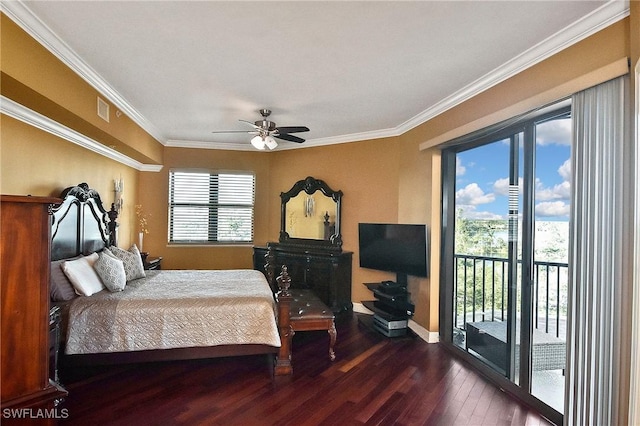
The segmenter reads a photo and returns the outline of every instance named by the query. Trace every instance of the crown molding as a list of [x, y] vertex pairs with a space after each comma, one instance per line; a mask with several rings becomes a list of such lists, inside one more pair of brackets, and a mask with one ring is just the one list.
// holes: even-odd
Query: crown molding
[[[270, 152], [309, 148], [315, 147], [354, 142], [390, 137], [395, 137], [401, 134], [396, 127], [393, 129], [386, 129], [375, 131], [350, 134], [333, 137], [311, 139], [307, 139], [304, 144], [286, 143], [278, 142], [278, 146], [273, 150], [265, 150], [265, 152]], [[170, 147], [208, 149], [246, 151], [257, 151], [248, 143], [232, 143], [170, 139], [166, 142], [165, 146]]]
[[424, 111], [403, 123], [396, 128], [399, 134], [404, 133], [433, 118], [511, 77], [525, 70], [614, 23], [629, 15], [629, 1], [611, 0], [598, 9], [567, 27], [557, 32], [541, 42], [497, 68], [493, 70]]
[[[186, 148], [205, 149], [225, 150], [244, 151], [257, 151], [250, 145], [248, 139], [246, 143], [232, 143], [216, 142], [206, 141], [184, 140], [170, 139], [166, 141], [165, 146], [170, 147]], [[265, 152], [270, 152], [269, 150], [265, 150]]]
[[158, 172], [162, 169], [162, 165], [143, 164], [80, 133], [22, 105], [4, 96], [0, 96], [0, 113], [21, 121], [33, 127], [37, 128], [103, 156], [132, 168], [142, 171]]
[[[332, 137], [312, 139], [307, 139], [304, 144], [288, 143], [278, 142], [278, 146], [273, 150], [265, 150], [265, 152], [270, 152], [309, 148], [323, 146], [347, 143], [391, 137], [395, 137], [403, 134], [396, 128], [392, 129], [386, 129], [375, 131], [356, 133]], [[232, 143], [171, 139], [166, 142], [165, 146], [170, 147], [208, 149], [244, 151], [257, 151], [250, 145], [248, 139], [246, 143]]]
[[403, 132], [398, 128], [389, 128], [380, 130], [356, 133], [349, 134], [331, 137], [312, 139], [307, 140], [304, 144], [299, 146], [293, 145], [288, 145], [283, 147], [282, 150], [297, 149], [307, 148], [339, 144], [363, 141], [384, 138], [395, 137], [400, 136]]
[[161, 132], [139, 112], [114, 88], [98, 73], [93, 69], [72, 49], [25, 5], [22, 0], [0, 2], [0, 10], [10, 18], [26, 32], [90, 85], [105, 97], [143, 129], [164, 145], [164, 138]]
[[[610, 0], [595, 11], [549, 37], [538, 44], [408, 120], [394, 128], [332, 137], [309, 140], [303, 145], [279, 147], [275, 150], [295, 149], [336, 144], [388, 137], [398, 136], [412, 129], [513, 76], [629, 15], [629, 0]], [[0, 9], [23, 29], [97, 90], [141, 127], [165, 146], [207, 149], [238, 150], [253, 150], [244, 144], [234, 144], [198, 141], [178, 140], [166, 140], [159, 130], [131, 105], [95, 71], [89, 66], [62, 40], [25, 5], [22, 0], [0, 2]]]

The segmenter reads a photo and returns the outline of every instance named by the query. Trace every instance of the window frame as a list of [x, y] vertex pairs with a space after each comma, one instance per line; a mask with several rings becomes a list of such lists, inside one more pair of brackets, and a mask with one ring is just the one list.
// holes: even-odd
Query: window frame
[[[531, 394], [531, 362], [526, 362], [520, 365], [519, 374], [519, 384], [514, 383], [511, 379], [497, 372], [455, 344], [453, 340], [453, 322], [452, 317], [454, 296], [453, 289], [455, 264], [453, 259], [455, 238], [455, 207], [456, 155], [461, 152], [479, 147], [491, 142], [507, 138], [520, 132], [529, 132], [528, 138], [530, 146], [524, 148], [530, 158], [529, 166], [525, 166], [523, 173], [529, 175], [527, 180], [530, 185], [534, 179], [535, 153], [535, 142], [532, 129], [538, 124], [557, 119], [571, 114], [572, 107], [569, 99], [564, 99], [538, 109], [484, 128], [441, 145], [441, 157], [442, 161], [441, 178], [442, 199], [441, 204], [441, 255], [439, 314], [439, 330], [440, 342], [470, 364], [497, 385], [531, 405], [538, 411], [558, 425], [562, 423], [564, 415]], [[534, 186], [525, 184], [523, 191], [523, 231], [530, 234], [521, 238], [525, 241], [532, 241], [533, 218], [532, 213], [535, 199]], [[521, 353], [530, 353], [531, 338], [521, 336], [520, 349]], [[529, 269], [533, 260], [533, 247], [524, 245], [521, 258], [531, 259], [528, 265]], [[522, 292], [528, 294], [520, 303], [526, 306], [531, 306], [530, 293]], [[522, 329], [530, 329], [529, 318], [521, 324]], [[532, 271], [523, 269], [522, 275], [530, 278]], [[511, 365], [517, 361], [512, 351]]]
[[[245, 170], [212, 169], [192, 168], [171, 168], [168, 175], [168, 202], [167, 241], [169, 245], [177, 246], [181, 245], [188, 246], [209, 246], [232, 245], [252, 245], [255, 237], [255, 211], [256, 189], [256, 175], [254, 171]], [[207, 239], [174, 239], [174, 208], [179, 206], [198, 208], [207, 207]], [[176, 202], [173, 197], [174, 185], [173, 179], [176, 173], [189, 174], [209, 174], [208, 191], [210, 199], [205, 203], [195, 201], [187, 202]], [[213, 188], [214, 182], [213, 176], [219, 177], [221, 175], [252, 176], [251, 200], [250, 204], [242, 203], [224, 203], [219, 202], [220, 188]], [[220, 239], [219, 229], [216, 225], [220, 216], [219, 211], [225, 208], [249, 209], [250, 213], [250, 235], [248, 239]]]

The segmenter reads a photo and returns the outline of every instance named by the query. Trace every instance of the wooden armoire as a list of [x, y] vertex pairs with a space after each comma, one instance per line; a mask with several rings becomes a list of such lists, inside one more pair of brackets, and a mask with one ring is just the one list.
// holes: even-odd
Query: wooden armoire
[[1, 319], [1, 359], [0, 387], [1, 393], [2, 424], [11, 424], [13, 416], [6, 413], [21, 413], [28, 418], [17, 421], [28, 425], [30, 416], [50, 417], [37, 419], [38, 425], [55, 423], [55, 407], [66, 394], [65, 390], [52, 379], [48, 361], [51, 353], [50, 330], [50, 297], [49, 288], [50, 272], [51, 206], [62, 201], [56, 198], [2, 195], [0, 199], [0, 231]]

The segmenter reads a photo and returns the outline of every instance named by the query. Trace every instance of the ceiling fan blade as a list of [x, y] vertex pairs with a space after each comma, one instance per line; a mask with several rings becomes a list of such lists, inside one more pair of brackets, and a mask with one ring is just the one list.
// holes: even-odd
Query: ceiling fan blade
[[273, 137], [284, 140], [292, 142], [300, 143], [305, 142], [305, 139], [299, 138], [299, 137], [287, 134], [283, 134], [279, 133], [280, 134], [273, 134]]
[[262, 130], [262, 128], [261, 127], [256, 125], [252, 122], [245, 120], [240, 119], [239, 121], [243, 122], [244, 123], [248, 124], [254, 128], [258, 130]]
[[231, 130], [227, 131], [213, 131], [210, 133], [253, 133], [253, 131], [249, 130]]
[[305, 132], [309, 131], [309, 128], [305, 126], [285, 126], [281, 127], [278, 127], [274, 130], [276, 130], [282, 134], [294, 133]]

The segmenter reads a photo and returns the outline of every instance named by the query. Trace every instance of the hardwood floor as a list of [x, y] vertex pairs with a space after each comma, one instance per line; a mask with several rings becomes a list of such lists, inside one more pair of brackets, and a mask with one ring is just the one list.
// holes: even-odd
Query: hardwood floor
[[69, 417], [60, 424], [97, 425], [169, 425], [173, 424], [236, 425], [392, 425], [548, 425], [547, 421], [485, 380], [462, 362], [454, 358], [439, 344], [428, 344], [416, 337], [387, 339], [359, 324], [355, 315], [337, 321], [336, 362], [330, 362], [328, 355], [328, 336], [326, 332], [308, 332], [295, 334], [293, 345], [294, 376], [271, 378], [266, 356], [258, 356], [130, 365], [63, 368], [61, 376], [69, 394], [62, 407], [67, 409]]

